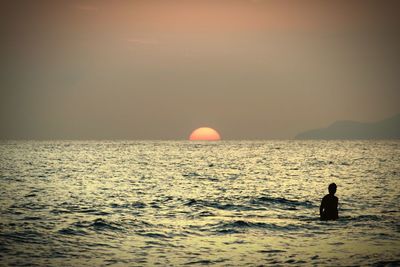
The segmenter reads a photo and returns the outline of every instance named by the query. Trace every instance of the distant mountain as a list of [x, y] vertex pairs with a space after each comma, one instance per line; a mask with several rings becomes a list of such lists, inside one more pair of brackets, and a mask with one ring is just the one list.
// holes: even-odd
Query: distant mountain
[[325, 128], [310, 130], [299, 134], [294, 138], [299, 139], [396, 139], [400, 138], [400, 113], [394, 116], [377, 122], [371, 123], [364, 123], [352, 121], [337, 121], [330, 125], [329, 127]]

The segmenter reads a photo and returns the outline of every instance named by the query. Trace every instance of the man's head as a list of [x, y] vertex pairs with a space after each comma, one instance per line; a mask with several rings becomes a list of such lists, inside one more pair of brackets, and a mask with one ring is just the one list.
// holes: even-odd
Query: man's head
[[331, 183], [328, 187], [328, 190], [330, 194], [334, 195], [336, 192], [337, 187], [335, 183]]

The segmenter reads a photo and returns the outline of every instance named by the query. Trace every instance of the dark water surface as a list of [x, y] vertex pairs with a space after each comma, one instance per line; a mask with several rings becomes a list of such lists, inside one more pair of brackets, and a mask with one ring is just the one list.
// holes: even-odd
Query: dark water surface
[[[141, 142], [125, 141], [80, 142], [72, 141], [26, 142], [1, 141], [0, 149], [0, 265], [81, 266], [114, 265], [118, 266], [189, 265], [241, 266], [268, 265], [320, 265], [337, 266], [360, 265], [395, 266], [400, 264], [400, 141], [229, 141], [205, 143], [146, 141]], [[340, 208], [340, 220], [331, 222], [318, 221], [320, 200], [327, 192], [327, 185], [332, 182], [337, 182]]]

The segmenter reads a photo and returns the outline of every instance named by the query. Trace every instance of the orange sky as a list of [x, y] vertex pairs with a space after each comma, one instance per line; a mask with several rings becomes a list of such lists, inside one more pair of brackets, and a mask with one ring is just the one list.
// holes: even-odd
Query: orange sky
[[89, 138], [186, 139], [191, 130], [206, 124], [224, 133], [224, 139], [290, 138], [304, 130], [325, 126], [338, 119], [369, 121], [377, 120], [400, 112], [398, 105], [400, 28], [395, 1], [348, 1], [190, 0], [92, 1], [88, 0], [54, 1], [47, 0], [29, 1], [6, 1], [2, 2], [0, 18], [2, 33], [0, 48], [2, 76], [0, 98], [0, 121], [2, 138]]

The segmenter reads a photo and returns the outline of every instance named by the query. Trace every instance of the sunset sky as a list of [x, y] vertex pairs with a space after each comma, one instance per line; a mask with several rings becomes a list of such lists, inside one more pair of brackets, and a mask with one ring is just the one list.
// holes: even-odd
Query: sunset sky
[[214, 0], [70, 1], [36, 1], [3, 0], [0, 4], [0, 138], [51, 139], [186, 139], [192, 130], [206, 125], [218, 130], [223, 139], [250, 139], [291, 138], [301, 131], [326, 126], [338, 119], [365, 121], [380, 120], [400, 112], [400, 25], [398, 1], [320, 1]]

